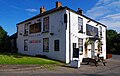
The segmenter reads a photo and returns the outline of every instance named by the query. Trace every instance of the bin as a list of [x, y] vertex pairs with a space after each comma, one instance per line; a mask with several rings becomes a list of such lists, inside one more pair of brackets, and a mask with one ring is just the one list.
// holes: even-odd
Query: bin
[[72, 68], [73, 67], [76, 68], [80, 68], [80, 60], [72, 60], [70, 64]]

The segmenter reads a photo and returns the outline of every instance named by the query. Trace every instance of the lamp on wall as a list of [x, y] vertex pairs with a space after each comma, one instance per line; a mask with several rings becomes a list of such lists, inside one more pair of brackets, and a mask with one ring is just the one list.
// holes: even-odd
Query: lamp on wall
[[85, 32], [82, 33], [85, 34]]
[[55, 34], [54, 33], [50, 33], [51, 36]]
[[100, 25], [98, 24], [97, 22], [96, 26]]
[[41, 19], [36, 20], [39, 21], [41, 21]]
[[89, 23], [91, 20], [90, 19], [86, 22]]
[[19, 35], [22, 35], [22, 33], [19, 33]]

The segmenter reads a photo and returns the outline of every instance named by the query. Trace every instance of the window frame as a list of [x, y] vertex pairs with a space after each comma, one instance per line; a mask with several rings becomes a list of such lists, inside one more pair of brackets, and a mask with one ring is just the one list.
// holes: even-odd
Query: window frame
[[102, 26], [99, 26], [100, 32], [99, 31], [100, 35], [100, 38], [102, 38]]
[[[49, 42], [49, 38], [43, 38], [43, 52], [49, 52]], [[48, 48], [46, 50], [45, 45], [45, 40], [48, 40], [47, 44], [46, 45]]]
[[78, 18], [78, 33], [83, 33], [83, 18], [79, 17]]
[[54, 40], [54, 51], [60, 51], [60, 40]]
[[[88, 24], [86, 24], [86, 35], [90, 36], [98, 37], [98, 28]], [[96, 33], [95, 36], [92, 34], [95, 33]]]
[[80, 52], [83, 53], [83, 39], [82, 38], [78, 38], [78, 47]]
[[25, 39], [24, 42], [24, 51], [28, 51], [28, 39]]
[[24, 35], [27, 36], [28, 36], [28, 24], [25, 24], [24, 27]]
[[40, 33], [42, 30], [41, 31], [42, 27], [42, 22], [37, 22], [39, 23], [35, 23], [29, 26], [29, 34]]
[[49, 16], [48, 16], [44, 18], [43, 19], [43, 32], [49, 32]]

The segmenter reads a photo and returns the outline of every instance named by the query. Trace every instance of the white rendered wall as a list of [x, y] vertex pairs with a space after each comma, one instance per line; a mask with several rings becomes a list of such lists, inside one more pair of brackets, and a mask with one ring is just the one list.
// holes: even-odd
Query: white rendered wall
[[[62, 11], [58, 11], [50, 14], [43, 17], [38, 18], [30, 21], [28, 21], [32, 23], [30, 24], [34, 24], [36, 22], [37, 24], [37, 20], [40, 19], [41, 19], [42, 23], [42, 30], [43, 28], [43, 18], [47, 17], [48, 15], [49, 17], [49, 33], [43, 33], [39, 32], [41, 33], [30, 34], [27, 36], [19, 35], [21, 29], [23, 33], [24, 31], [24, 27], [25, 23], [23, 23], [19, 25], [18, 26], [18, 35], [17, 42], [18, 52], [21, 53], [35, 56], [36, 55], [40, 54], [41, 55], [45, 55], [49, 57], [50, 58], [58, 60], [65, 62], [66, 62], [66, 36], [65, 32], [66, 32], [64, 21], [64, 18], [65, 10], [60, 10]], [[43, 38], [49, 38], [49, 52], [43, 52]], [[24, 39], [28, 39], [28, 43], [29, 42], [32, 40], [40, 40], [40, 43], [29, 43], [28, 47], [28, 51], [24, 51]], [[54, 40], [60, 40], [60, 51], [54, 51]], [[53, 37], [51, 34], [50, 36], [50, 33], [54, 33]], [[28, 23], [27, 21], [26, 23]]]
[[[96, 26], [98, 24], [95, 22], [91, 21], [88, 23], [86, 23], [90, 20], [84, 17], [77, 14], [71, 11], [67, 10], [61, 10], [56, 12], [55, 12], [45, 16], [29, 21], [21, 24], [17, 26], [18, 28], [18, 35], [17, 42], [18, 52], [21, 53], [30, 55], [34, 55], [40, 54], [48, 56], [50, 58], [62, 61], [68, 63], [72, 60], [73, 60], [73, 48], [72, 44], [75, 43], [77, 43], [77, 48], [78, 46], [78, 38], [82, 38], [83, 40], [83, 55], [80, 55], [80, 59], [81, 61], [83, 57], [86, 57], [85, 55], [85, 51], [84, 44], [86, 40], [88, 37], [86, 34], [86, 24], [90, 24], [90, 25], [95, 27], [99, 29], [99, 26], [102, 26], [103, 30], [102, 33], [103, 31], [102, 37], [103, 35], [102, 42], [103, 40], [102, 51], [103, 51], [102, 54], [106, 60], [106, 28], [103, 26], [99, 24], [100, 25]], [[42, 31], [43, 29], [43, 18], [47, 17], [48, 15], [49, 17], [50, 22], [49, 27], [49, 33], [41, 33], [43, 32], [32, 34], [28, 34], [28, 36], [23, 36], [24, 32], [24, 25], [29, 22], [31, 22], [31, 24], [37, 23], [37, 20], [40, 19], [41, 19], [42, 23]], [[49, 52], [43, 52], [43, 38], [49, 38]], [[32, 40], [40, 40], [40, 43], [33, 43], [35, 44], [30, 43], [29, 44], [28, 47], [28, 51], [24, 51], [24, 40], [27, 39], [28, 39], [28, 42], [30, 42]], [[83, 32], [85, 33], [78, 33], [78, 17], [84, 18], [83, 19]], [[54, 40], [60, 40], [60, 51], [54, 51]], [[67, 27], [66, 29], [66, 24], [64, 22], [64, 14], [66, 13], [68, 17], [67, 18]], [[91, 57], [91, 51], [88, 51], [88, 55], [87, 57]], [[95, 49], [97, 49], [97, 43], [95, 43]], [[54, 33], [54, 36], [50, 35], [50, 33]], [[89, 50], [91, 47], [91, 45], [89, 45], [88, 48]], [[19, 33], [22, 33], [22, 35], [19, 35]], [[30, 26], [29, 24], [28, 26]], [[70, 42], [69, 40], [70, 38]]]
[[[73, 57], [73, 48], [72, 44], [75, 43], [77, 43], [77, 49], [78, 47], [78, 38], [82, 38], [83, 40], [83, 55], [78, 56], [80, 57], [81, 60], [83, 57], [86, 57], [85, 54], [85, 50], [84, 45], [87, 37], [88, 38], [87, 34], [86, 36], [86, 24], [88, 24], [97, 28], [98, 28], [98, 31], [100, 29], [99, 26], [102, 26], [102, 31], [103, 35], [102, 33], [103, 38], [102, 39], [103, 43], [102, 48], [102, 54], [100, 55], [104, 56], [105, 59], [106, 57], [106, 32], [105, 34], [106, 30], [106, 27], [103, 26], [99, 24], [98, 26], [98, 23], [92, 21], [92, 20], [89, 22], [88, 23], [89, 19], [86, 19], [86, 18], [75, 13], [71, 11], [70, 12], [70, 28], [71, 32], [70, 30], [71, 42], [70, 46], [71, 46], [70, 60], [74, 60]], [[78, 33], [78, 17], [84, 18], [83, 19], [83, 32], [85, 33]], [[87, 57], [90, 57], [91, 59], [92, 56], [91, 55], [92, 51], [90, 51], [92, 50], [88, 51], [88, 53]], [[97, 41], [95, 41], [94, 44], [95, 45], [94, 48], [97, 49]], [[92, 48], [91, 45], [88, 45], [88, 49], [91, 49]], [[95, 49], [94, 52], [95, 50], [94, 56], [98, 55], [97, 54]]]

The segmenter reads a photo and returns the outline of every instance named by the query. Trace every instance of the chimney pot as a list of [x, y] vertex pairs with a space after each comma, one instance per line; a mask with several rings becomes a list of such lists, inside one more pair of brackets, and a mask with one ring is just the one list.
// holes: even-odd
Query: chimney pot
[[83, 10], [79, 8], [78, 7], [78, 11], [76, 11], [80, 14], [83, 14]]
[[62, 7], [62, 3], [57, 1], [56, 4], [56, 8]]
[[40, 13], [42, 13], [46, 12], [46, 8], [43, 6], [41, 6], [40, 11]]

